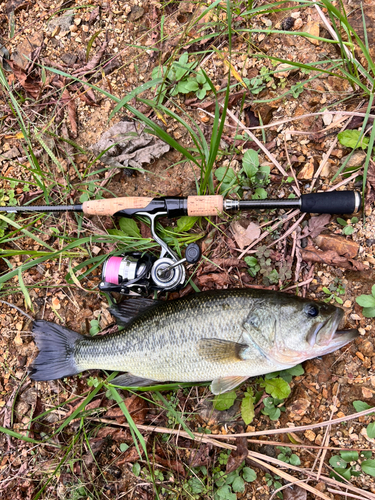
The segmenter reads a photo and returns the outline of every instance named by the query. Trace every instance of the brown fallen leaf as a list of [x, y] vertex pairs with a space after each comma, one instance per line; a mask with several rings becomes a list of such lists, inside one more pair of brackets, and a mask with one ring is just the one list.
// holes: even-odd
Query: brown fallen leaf
[[92, 71], [96, 68], [103, 56], [108, 45], [108, 33], [102, 45], [98, 51], [88, 63], [84, 66], [83, 67], [76, 70], [72, 73], [75, 77], [78, 77], [84, 75], [84, 74]]
[[228, 458], [228, 461], [226, 467], [226, 472], [227, 474], [233, 471], [238, 469], [247, 456], [248, 454], [248, 450], [247, 441], [246, 437], [240, 437], [236, 439], [236, 449], [232, 450]]
[[335, 235], [331, 233], [324, 233], [319, 235], [314, 239], [314, 243], [321, 249], [327, 251], [332, 250], [336, 252], [340, 255], [349, 258], [355, 258], [357, 255], [359, 250], [359, 246], [356, 242], [347, 239], [343, 236], [339, 235]]
[[303, 230], [301, 236], [304, 237], [310, 236], [312, 238], [316, 237], [324, 230], [326, 225], [330, 222], [331, 215], [327, 214], [322, 214], [322, 215], [311, 217], [308, 224]]
[[197, 280], [197, 285], [199, 286], [211, 288], [223, 287], [231, 283], [230, 279], [227, 273], [223, 273], [219, 274], [215, 273], [210, 273], [212, 274], [206, 274], [198, 277]]
[[325, 264], [332, 266], [336, 266], [355, 271], [362, 271], [367, 269], [362, 263], [353, 259], [341, 256], [336, 252], [331, 250], [329, 251], [322, 251], [318, 250], [311, 246], [309, 246], [301, 250], [301, 255], [303, 260], [309, 262], [313, 262]]
[[211, 459], [210, 454], [211, 448], [212, 450], [212, 445], [208, 444], [201, 444], [197, 450], [192, 451], [189, 464], [191, 467], [195, 467], [206, 466], [208, 465]]
[[176, 460], [171, 460], [162, 458], [158, 455], [154, 455], [154, 462], [164, 466], [165, 467], [170, 468], [175, 471], [179, 474], [185, 477], [185, 469], [183, 465], [180, 461]]
[[35, 99], [37, 99], [40, 93], [41, 89], [41, 82], [33, 79], [28, 75], [26, 74], [25, 70], [9, 59], [8, 63], [11, 67], [14, 74], [20, 84], [28, 94], [29, 94]]
[[[245, 220], [241, 222], [239, 221], [234, 221], [230, 226], [234, 237], [238, 245], [241, 250], [250, 244], [260, 236], [261, 231], [259, 225], [253, 222], [249, 222]], [[244, 225], [247, 224], [247, 227]]]

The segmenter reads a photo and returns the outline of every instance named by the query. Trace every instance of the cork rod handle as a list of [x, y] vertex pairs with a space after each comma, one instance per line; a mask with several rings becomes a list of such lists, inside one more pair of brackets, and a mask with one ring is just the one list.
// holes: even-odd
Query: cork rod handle
[[132, 209], [142, 209], [148, 206], [153, 199], [152, 197], [122, 197], [116, 198], [87, 201], [82, 204], [82, 209], [85, 214], [92, 215], [113, 215], [117, 212], [121, 210]]
[[210, 216], [217, 215], [221, 212], [223, 212], [223, 196], [219, 195], [213, 195], [209, 196], [189, 196], [187, 202], [188, 216]]

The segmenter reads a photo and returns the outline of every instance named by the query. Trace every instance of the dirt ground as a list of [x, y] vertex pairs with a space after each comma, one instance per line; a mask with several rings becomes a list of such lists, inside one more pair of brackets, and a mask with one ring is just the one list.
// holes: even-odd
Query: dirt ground
[[[270, 166], [270, 182], [265, 188], [269, 198], [286, 199], [292, 194], [327, 190], [344, 181], [345, 189], [362, 189], [361, 180], [334, 176], [351, 151], [336, 139], [339, 131], [360, 129], [369, 99], [344, 80], [326, 73], [308, 74], [253, 55], [259, 54], [307, 65], [338, 57], [337, 46], [312, 38], [281, 33], [247, 33], [245, 29], [291, 29], [326, 38], [330, 34], [313, 6], [283, 11], [252, 17], [242, 16], [247, 3], [238, 2], [233, 19], [231, 68], [226, 63], [229, 53], [224, 11], [210, 10], [197, 26], [189, 23], [212, 2], [102, 1], [38, 1], [10, 0], [0, 5], [0, 51], [5, 78], [18, 102], [42, 172], [35, 172], [27, 156], [27, 145], [4, 85], [1, 92], [0, 185], [1, 206], [9, 204], [11, 188], [19, 204], [44, 204], [43, 191], [34, 180], [43, 178], [53, 204], [79, 203], [81, 195], [101, 192], [103, 196], [186, 196], [195, 194], [199, 169], [173, 148], [136, 172], [94, 160], [92, 147], [113, 124], [135, 118], [125, 107], [113, 115], [115, 100], [65, 75], [74, 75], [119, 99], [153, 78], [151, 71], [186, 52], [204, 68], [222, 103], [230, 71], [231, 97], [215, 168], [225, 166], [239, 172], [245, 150], [259, 148], [250, 136], [239, 139], [241, 128], [259, 127], [251, 130], [293, 180], [287, 182], [271, 157], [260, 150], [260, 165]], [[304, 363], [304, 374], [292, 379], [292, 391], [279, 420], [273, 422], [256, 407], [255, 420], [247, 427], [242, 420], [238, 403], [225, 412], [214, 411], [209, 387], [180, 388], [167, 396], [186, 417], [190, 431], [216, 434], [262, 431], [261, 441], [280, 440], [284, 445], [297, 444], [302, 468], [318, 470], [323, 451], [307, 446], [331, 446], [359, 450], [374, 450], [374, 441], [365, 431], [373, 416], [360, 417], [329, 428], [316, 428], [299, 433], [267, 435], [269, 429], [309, 425], [354, 414], [353, 400], [375, 406], [374, 319], [365, 318], [356, 297], [370, 293], [375, 281], [375, 210], [371, 197], [347, 236], [336, 216], [326, 219], [295, 215], [286, 210], [247, 212], [238, 217], [212, 218], [213, 226], [202, 220], [200, 243], [205, 260], [186, 268], [198, 290], [255, 287], [281, 290], [341, 305], [345, 313], [344, 329], [358, 329], [360, 336], [342, 350]], [[60, 448], [35, 443], [52, 434], [77, 408], [102, 372], [96, 371], [58, 381], [36, 383], [27, 377], [27, 369], [38, 352], [31, 334], [32, 322], [21, 313], [65, 325], [78, 332], [88, 334], [95, 318], [103, 331], [114, 324], [105, 297], [98, 292], [101, 268], [83, 267], [88, 275], [78, 282], [66, 279], [70, 269], [89, 257], [104, 255], [117, 249], [114, 242], [98, 242], [77, 248], [75, 253], [37, 264], [22, 273], [23, 287], [27, 286], [31, 310], [17, 275], [1, 285], [0, 390], [0, 499], [60, 498], [111, 498], [156, 499], [145, 456], [140, 457], [122, 411], [103, 389], [86, 405], [85, 420], [81, 414], [50, 439]], [[220, 461], [220, 448], [183, 437], [141, 430], [151, 459], [160, 498], [218, 498], [208, 478], [204, 492], [187, 491], [183, 485], [203, 466], [211, 473]], [[105, 235], [119, 224], [108, 217], [83, 219], [82, 227], [70, 213], [48, 215], [21, 233], [8, 226], [1, 240], [1, 250], [37, 252], [44, 250], [41, 242], [58, 251], [65, 244], [58, 235], [65, 235], [66, 243], [85, 236]], [[193, 118], [208, 141], [214, 124], [214, 96], [212, 90], [202, 99], [181, 92], [163, 104], [173, 112]], [[145, 398], [120, 390], [136, 424], [182, 429], [151, 393], [141, 393]], [[129, 103], [167, 131], [178, 143], [190, 148], [194, 145], [186, 128], [166, 114], [155, 113], [147, 103], [133, 98]], [[246, 464], [257, 472], [257, 481], [246, 483], [245, 491], [236, 493], [238, 499], [270, 499], [275, 488], [267, 483], [266, 470], [247, 457]], [[259, 247], [270, 246], [268, 268], [278, 270], [279, 280], [267, 280], [267, 274], [250, 275], [242, 251], [256, 241], [246, 254], [262, 259]], [[353, 498], [375, 498], [375, 485], [372, 477], [364, 473], [349, 480], [358, 490]], [[360, 2], [344, 2], [352, 24], [362, 37]], [[19, 253], [0, 260], [2, 275], [26, 262], [28, 256]], [[370, 1], [363, 3], [368, 27], [369, 46], [373, 52], [375, 8]], [[346, 498], [321, 479], [311, 484], [328, 499]], [[241, 236], [251, 222], [260, 227], [262, 235], [241, 244]], [[279, 454], [271, 445], [248, 443], [249, 449], [275, 458]], [[284, 500], [318, 498], [300, 488], [284, 492]], [[262, 88], [255, 94], [241, 86], [240, 79], [258, 79]], [[362, 166], [366, 152], [359, 148], [351, 166]], [[190, 285], [181, 291], [169, 294], [170, 300], [194, 291]], [[142, 93], [142, 99], [153, 99], [158, 91], [150, 87]], [[142, 221], [139, 225], [142, 237], [149, 237], [149, 229]], [[8, 432], [13, 431], [32, 440], [24, 442]], [[160, 219], [163, 226], [175, 227], [176, 222]], [[268, 233], [266, 228], [278, 221], [277, 230]], [[252, 190], [244, 188], [243, 198], [251, 198]], [[236, 391], [242, 396], [251, 380]], [[277, 71], [267, 79], [262, 70]], [[375, 179], [374, 163], [370, 163], [369, 172]], [[322, 455], [326, 465], [332, 453]], [[324, 464], [323, 473], [329, 477], [330, 470]], [[137, 474], [134, 464], [140, 464], [142, 472]], [[284, 469], [302, 479], [298, 472]], [[32, 231], [41, 243], [29, 236]], [[295, 94], [287, 92], [296, 86]]]

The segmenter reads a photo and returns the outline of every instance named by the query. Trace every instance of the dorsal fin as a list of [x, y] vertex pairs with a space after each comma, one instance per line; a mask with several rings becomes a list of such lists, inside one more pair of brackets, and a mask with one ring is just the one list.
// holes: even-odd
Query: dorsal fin
[[110, 313], [116, 318], [117, 323], [121, 326], [125, 326], [132, 320], [140, 314], [162, 303], [161, 301], [139, 297], [140, 298], [130, 298], [126, 300], [119, 304], [112, 305], [109, 309]]

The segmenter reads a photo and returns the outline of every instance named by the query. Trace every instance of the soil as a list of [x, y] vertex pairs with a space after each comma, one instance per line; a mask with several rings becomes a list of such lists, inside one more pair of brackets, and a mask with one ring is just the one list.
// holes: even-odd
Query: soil
[[[89, 3], [11, 0], [0, 5], [0, 46], [9, 50], [11, 70], [3, 62], [7, 82], [17, 98], [30, 131], [31, 143], [43, 171], [52, 204], [76, 204], [92, 183], [103, 196], [194, 196], [200, 171], [173, 149], [135, 174], [123, 168], [114, 171], [91, 154], [90, 147], [116, 122], [135, 118], [124, 108], [112, 115], [117, 102], [97, 90], [77, 85], [67, 77], [40, 68], [49, 67], [68, 75], [81, 71], [99, 53], [95, 68], [83, 74], [90, 83], [119, 99], [152, 78], [153, 69], [188, 50], [192, 62], [203, 51], [214, 47], [201, 64], [222, 98], [230, 71], [233, 90], [226, 122], [215, 167], [227, 166], [239, 171], [245, 151], [258, 148], [250, 138], [238, 139], [240, 127], [270, 126], [252, 131], [285, 170], [291, 166], [297, 179], [288, 183], [268, 156], [260, 151], [260, 165], [270, 166], [270, 182], [266, 187], [268, 197], [282, 199], [299, 192], [326, 191], [346, 179], [341, 175], [332, 179], [351, 151], [336, 141], [341, 128], [359, 129], [364, 118], [339, 113], [365, 111], [369, 102], [344, 79], [324, 73], [308, 74], [287, 69], [285, 64], [261, 58], [256, 54], [307, 64], [338, 57], [337, 45], [314, 39], [280, 33], [247, 33], [245, 29], [294, 29], [325, 38], [329, 35], [315, 8], [296, 8], [253, 17], [242, 16], [244, 5], [233, 20], [232, 69], [223, 61], [229, 57], [226, 32], [199, 41], [198, 29], [188, 24], [205, 7], [198, 2], [96, 1]], [[251, 426], [244, 426], [238, 402], [227, 412], [214, 411], [209, 387], [181, 388], [167, 394], [177, 410], [184, 413], [189, 430], [213, 434], [264, 431], [263, 440], [273, 440], [267, 429], [313, 424], [355, 413], [353, 400], [375, 406], [374, 319], [365, 318], [355, 298], [370, 293], [375, 281], [375, 212], [372, 198], [358, 216], [352, 235], [345, 236], [338, 217], [331, 217], [313, 236], [310, 214], [293, 227], [300, 214], [288, 219], [290, 211], [263, 211], [243, 213], [237, 222], [245, 229], [253, 222], [264, 232], [278, 220], [281, 225], [246, 252], [262, 260], [259, 248], [270, 247], [270, 268], [278, 270], [280, 279], [272, 282], [264, 274], [250, 275], [240, 247], [232, 216], [212, 217], [213, 226], [205, 221], [192, 231], [205, 233], [200, 242], [204, 259], [186, 269], [199, 290], [244, 287], [281, 289], [304, 296], [341, 305], [346, 315], [342, 327], [358, 329], [360, 336], [346, 347], [322, 358], [304, 362], [305, 373], [291, 381], [292, 390], [279, 421], [272, 421], [257, 409]], [[23, 285], [27, 286], [32, 308], [21, 290], [18, 274], [1, 286], [0, 403], [2, 427], [38, 441], [50, 436], [79, 405], [102, 372], [94, 371], [62, 380], [36, 383], [27, 377], [27, 370], [37, 351], [31, 332], [33, 322], [21, 313], [65, 325], [79, 333], [89, 334], [93, 319], [97, 319], [101, 330], [116, 329], [105, 298], [97, 292], [101, 269], [85, 267], [79, 272], [90, 271], [79, 283], [67, 279], [70, 262], [65, 256], [30, 267], [22, 273]], [[0, 433], [0, 498], [33, 498], [44, 487], [40, 498], [156, 498], [144, 454], [140, 458], [122, 412], [103, 389], [86, 407], [86, 419], [75, 418], [51, 439], [60, 449], [25, 441]], [[212, 483], [198, 494], [184, 491], [194, 467], [206, 467], [209, 476], [217, 465], [220, 452], [215, 446], [142, 430], [156, 476], [161, 498], [214, 498]], [[12, 182], [19, 203], [45, 203], [27, 155], [27, 146], [10, 106], [9, 97], [3, 87], [0, 97], [1, 116], [0, 145], [0, 205], [7, 205]], [[31, 228], [45, 244], [58, 251], [62, 242], [55, 234], [64, 234], [68, 238], [107, 234], [107, 230], [119, 227], [110, 217], [84, 219], [80, 228], [74, 215], [47, 215]], [[209, 142], [214, 124], [214, 95], [210, 91], [202, 101], [193, 94], [179, 94], [163, 103], [173, 112], [194, 119]], [[145, 399], [120, 390], [136, 424], [180, 428], [169, 412], [164, 410], [150, 392]], [[367, 437], [366, 427], [374, 418], [367, 415], [330, 428], [328, 446], [374, 450], [374, 439]], [[147, 103], [134, 99], [129, 103], [154, 121], [186, 148], [194, 146], [187, 129], [170, 117], [157, 115]], [[248, 484], [236, 498], [269, 499], [274, 489], [265, 479], [265, 471], [246, 459], [257, 472], [257, 480]], [[316, 428], [302, 433], [276, 436], [282, 444], [322, 445], [327, 428]], [[5, 250], [44, 250], [28, 233], [17, 232], [0, 246]], [[261, 78], [263, 67], [276, 71], [257, 95], [245, 90], [236, 78]], [[226, 15], [212, 10], [203, 17], [202, 34], [212, 35]], [[351, 21], [362, 38], [360, 2], [344, 3]], [[349, 481], [365, 493], [375, 493], [374, 479], [365, 473]], [[1, 259], [0, 268], [2, 274], [25, 263], [28, 257], [21, 254]], [[298, 448], [302, 468], [312, 468], [319, 450]], [[115, 251], [115, 244], [102, 242], [90, 245], [91, 257]], [[249, 444], [249, 449], [273, 456], [279, 455], [273, 446]], [[330, 499], [342, 498], [331, 491], [323, 480], [313, 485]], [[74, 267], [89, 257], [83, 246], [70, 263]], [[319, 263], [303, 259], [305, 248], [319, 252]], [[371, 2], [365, 2], [365, 15], [372, 27], [375, 9]], [[357, 177], [338, 189], [362, 189]], [[190, 286], [168, 295], [168, 300], [193, 292]], [[66, 455], [75, 435], [82, 436], [82, 425], [87, 435]], [[285, 94], [290, 88], [307, 79], [302, 92]], [[150, 88], [141, 93], [143, 99], [154, 99], [157, 90]], [[254, 380], [237, 389], [239, 399]], [[149, 227], [140, 222], [142, 236], [149, 237]], [[341, 258], [340, 265], [334, 265], [330, 252]], [[372, 28], [367, 31], [371, 50], [374, 33]], [[176, 221], [161, 220], [162, 225], [175, 227]], [[244, 188], [243, 198], [250, 198], [254, 191]], [[329, 468], [324, 464], [323, 473], [329, 477]]]

